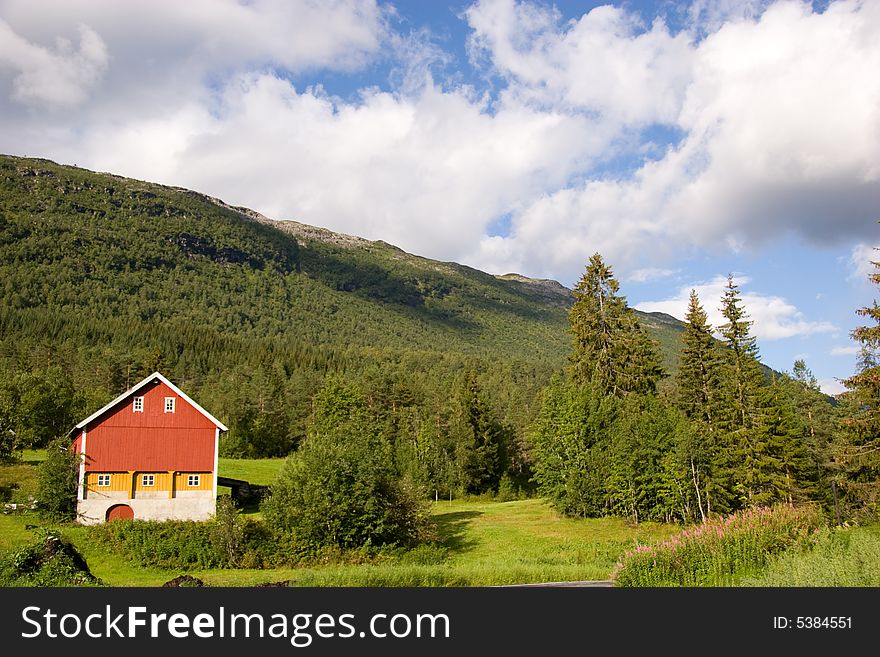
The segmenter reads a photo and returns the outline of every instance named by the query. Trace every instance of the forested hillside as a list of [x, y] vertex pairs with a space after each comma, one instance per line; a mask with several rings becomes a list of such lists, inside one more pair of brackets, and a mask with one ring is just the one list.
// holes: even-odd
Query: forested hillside
[[[18, 448], [45, 443], [55, 433], [156, 369], [166, 373], [231, 427], [222, 449], [229, 455], [282, 455], [302, 439], [314, 396], [328, 377], [339, 375], [358, 386], [392, 435], [420, 436], [432, 431], [433, 449], [448, 452], [434, 467], [446, 469], [459, 446], [450, 436], [461, 398], [472, 388], [493, 418], [519, 442], [535, 414], [538, 394], [553, 372], [564, 367], [570, 344], [567, 319], [572, 293], [554, 281], [536, 281], [515, 275], [496, 277], [458, 264], [437, 262], [408, 254], [388, 244], [340, 235], [294, 222], [276, 222], [197, 193], [33, 159], [0, 156], [0, 366], [4, 372], [0, 402]], [[681, 323], [664, 315], [641, 315], [643, 323], [662, 346], [667, 369], [674, 369]], [[49, 412], [54, 416], [31, 428], [33, 415]], [[517, 458], [511, 446], [508, 460]]]

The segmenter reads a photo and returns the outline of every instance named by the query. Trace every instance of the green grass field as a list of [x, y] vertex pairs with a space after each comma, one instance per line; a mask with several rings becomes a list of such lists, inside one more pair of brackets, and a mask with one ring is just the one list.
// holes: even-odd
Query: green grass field
[[762, 573], [744, 580], [743, 585], [764, 587], [811, 586], [836, 587], [880, 587], [880, 525], [866, 526], [823, 531], [811, 549], [802, 551], [790, 551], [774, 557]]
[[[365, 564], [331, 564], [316, 567], [255, 570], [219, 569], [189, 572], [212, 586], [250, 586], [269, 582], [288, 581], [297, 586], [468, 586], [607, 579], [621, 554], [629, 548], [669, 537], [681, 530], [679, 526], [647, 523], [635, 526], [621, 519], [574, 519], [561, 517], [541, 500], [498, 502], [456, 500], [431, 503], [437, 530], [437, 543], [402, 555], [384, 557]], [[764, 571], [747, 579], [742, 584], [756, 586], [880, 586], [880, 525], [827, 531], [811, 550], [780, 555], [772, 560]], [[87, 528], [67, 524], [59, 528], [84, 555], [94, 575], [113, 586], [158, 586], [182, 572], [142, 567], [89, 540]], [[0, 488], [11, 501], [24, 501], [36, 492], [36, 467], [44, 455], [39, 451], [25, 453], [22, 462], [0, 467]], [[220, 460], [220, 475], [269, 485], [284, 459]], [[0, 553], [36, 540], [38, 535], [26, 525], [44, 526], [34, 513], [0, 516]]]
[[[618, 519], [573, 520], [561, 518], [541, 500], [505, 502], [436, 502], [433, 509], [440, 541], [435, 548], [418, 550], [396, 558], [388, 558], [378, 563], [264, 570], [212, 570], [190, 572], [212, 585], [246, 586], [275, 581], [288, 581], [301, 586], [451, 586], [492, 585], [554, 581], [606, 579], [619, 555], [634, 544], [668, 536], [675, 531], [674, 527], [648, 523], [633, 527]], [[61, 529], [84, 555], [93, 573], [109, 584], [119, 586], [157, 586], [181, 573], [140, 567], [88, 540], [85, 527], [66, 526]], [[25, 524], [39, 524], [34, 515], [0, 515], [0, 549], [9, 549], [34, 539], [32, 532], [23, 529]]]

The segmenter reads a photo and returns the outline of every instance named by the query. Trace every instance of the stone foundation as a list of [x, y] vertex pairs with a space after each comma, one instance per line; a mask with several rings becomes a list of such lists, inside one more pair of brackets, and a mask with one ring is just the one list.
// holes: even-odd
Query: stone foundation
[[198, 497], [192, 496], [159, 499], [129, 498], [90, 495], [87, 499], [79, 500], [77, 507], [79, 524], [88, 525], [104, 523], [108, 510], [113, 506], [121, 504], [129, 506], [133, 511], [135, 520], [185, 520], [204, 521], [210, 519], [215, 513], [216, 501], [212, 493], [208, 492]]

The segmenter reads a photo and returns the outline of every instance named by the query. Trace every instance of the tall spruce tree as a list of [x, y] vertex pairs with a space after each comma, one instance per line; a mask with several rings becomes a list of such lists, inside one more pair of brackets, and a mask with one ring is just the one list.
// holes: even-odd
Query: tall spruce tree
[[721, 433], [713, 465], [719, 485], [718, 511], [728, 511], [741, 506], [750, 506], [762, 503], [769, 484], [769, 472], [778, 467], [768, 452], [768, 443], [761, 433], [761, 399], [764, 380], [758, 359], [756, 339], [751, 333], [752, 322], [748, 317], [742, 304], [741, 293], [730, 275], [721, 303], [721, 312], [727, 321], [718, 328], [725, 344], [721, 394], [723, 412], [719, 419]]
[[801, 502], [817, 498], [819, 478], [816, 465], [816, 457], [811, 447], [805, 427], [798, 421], [796, 403], [783, 377], [774, 376], [770, 385], [765, 388], [763, 421], [762, 426], [768, 441], [768, 451], [778, 464], [774, 477], [775, 492], [768, 493], [773, 501], [782, 500], [790, 503]]
[[712, 327], [695, 291], [691, 290], [686, 318], [687, 326], [682, 335], [683, 346], [677, 378], [678, 405], [688, 418], [702, 422], [711, 428], [716, 424], [717, 404], [717, 394], [720, 377], [720, 356], [717, 343], [712, 334]]
[[[841, 441], [836, 458], [843, 473], [841, 484], [851, 505], [855, 505], [857, 513], [877, 514], [880, 509], [880, 308], [876, 300], [870, 305], [857, 310], [858, 314], [871, 320], [873, 324], [856, 328], [851, 334], [853, 339], [861, 344], [858, 372], [844, 382], [848, 390], [851, 413], [843, 422]], [[880, 285], [880, 262], [874, 261], [875, 272], [870, 275], [871, 282]]]
[[829, 399], [820, 389], [817, 379], [801, 358], [795, 361], [791, 374], [786, 373], [778, 380], [793, 408], [794, 420], [799, 428], [799, 436], [810, 456], [812, 474], [808, 477], [815, 484], [814, 498], [822, 502], [825, 507], [839, 515], [839, 509], [835, 503], [836, 485], [832, 475], [832, 445], [837, 414]]
[[592, 381], [602, 392], [620, 397], [633, 393], [653, 393], [663, 373], [655, 347], [639, 324], [634, 312], [628, 307], [624, 296], [618, 294], [619, 284], [613, 275], [611, 268], [604, 263], [597, 252], [591, 257], [584, 273], [574, 291], [576, 301], [569, 312], [570, 328], [573, 338], [573, 351], [571, 357], [571, 373], [574, 380], [580, 384]]
[[696, 424], [694, 437], [681, 444], [679, 458], [684, 458], [695, 496], [700, 518], [704, 520], [711, 511], [712, 488], [711, 465], [717, 449], [716, 438], [719, 410], [720, 371], [721, 361], [717, 342], [712, 334], [712, 327], [695, 291], [692, 289], [686, 318], [687, 326], [682, 336], [683, 346], [677, 379], [677, 404], [687, 417]]

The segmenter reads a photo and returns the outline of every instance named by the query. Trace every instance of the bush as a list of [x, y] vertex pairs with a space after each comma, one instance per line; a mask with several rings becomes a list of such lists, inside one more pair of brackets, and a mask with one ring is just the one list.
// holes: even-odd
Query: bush
[[141, 565], [172, 569], [196, 569], [220, 567], [226, 565], [225, 555], [220, 552], [212, 536], [213, 528], [210, 523], [190, 521], [163, 521], [123, 520], [100, 524], [89, 528], [90, 537], [102, 542], [116, 552], [124, 555]]
[[180, 570], [215, 568], [259, 568], [276, 563], [280, 549], [263, 523], [241, 516], [228, 496], [218, 498], [216, 517], [207, 522], [185, 521], [148, 521], [136, 520], [116, 521], [89, 527], [89, 537], [107, 546], [116, 553], [121, 554], [143, 566]]
[[757, 508], [744, 511], [722, 518], [711, 519], [702, 524], [689, 527], [676, 536], [652, 546], [639, 546], [634, 550], [626, 552], [611, 576], [618, 586], [717, 586], [730, 584], [735, 577], [750, 574], [765, 565], [770, 557], [791, 547], [810, 543], [823, 523], [820, 510], [812, 506], [796, 507], [782, 504], [769, 508]]
[[294, 455], [288, 458], [262, 507], [264, 520], [275, 534], [291, 536], [300, 556], [310, 555], [329, 547], [353, 549], [369, 546], [406, 546], [418, 542], [427, 520], [427, 508], [415, 491], [395, 475], [390, 459], [372, 442], [354, 436], [351, 441], [311, 439]]
[[69, 541], [52, 531], [47, 531], [41, 540], [12, 552], [0, 560], [0, 586], [33, 586], [48, 587], [71, 586], [101, 586], [101, 581], [92, 575], [84, 559]]
[[57, 521], [73, 520], [76, 516], [79, 456], [71, 451], [69, 439], [60, 438], [53, 441], [48, 447], [45, 460], [39, 465], [38, 480], [38, 498], [40, 515], [45, 518]]

